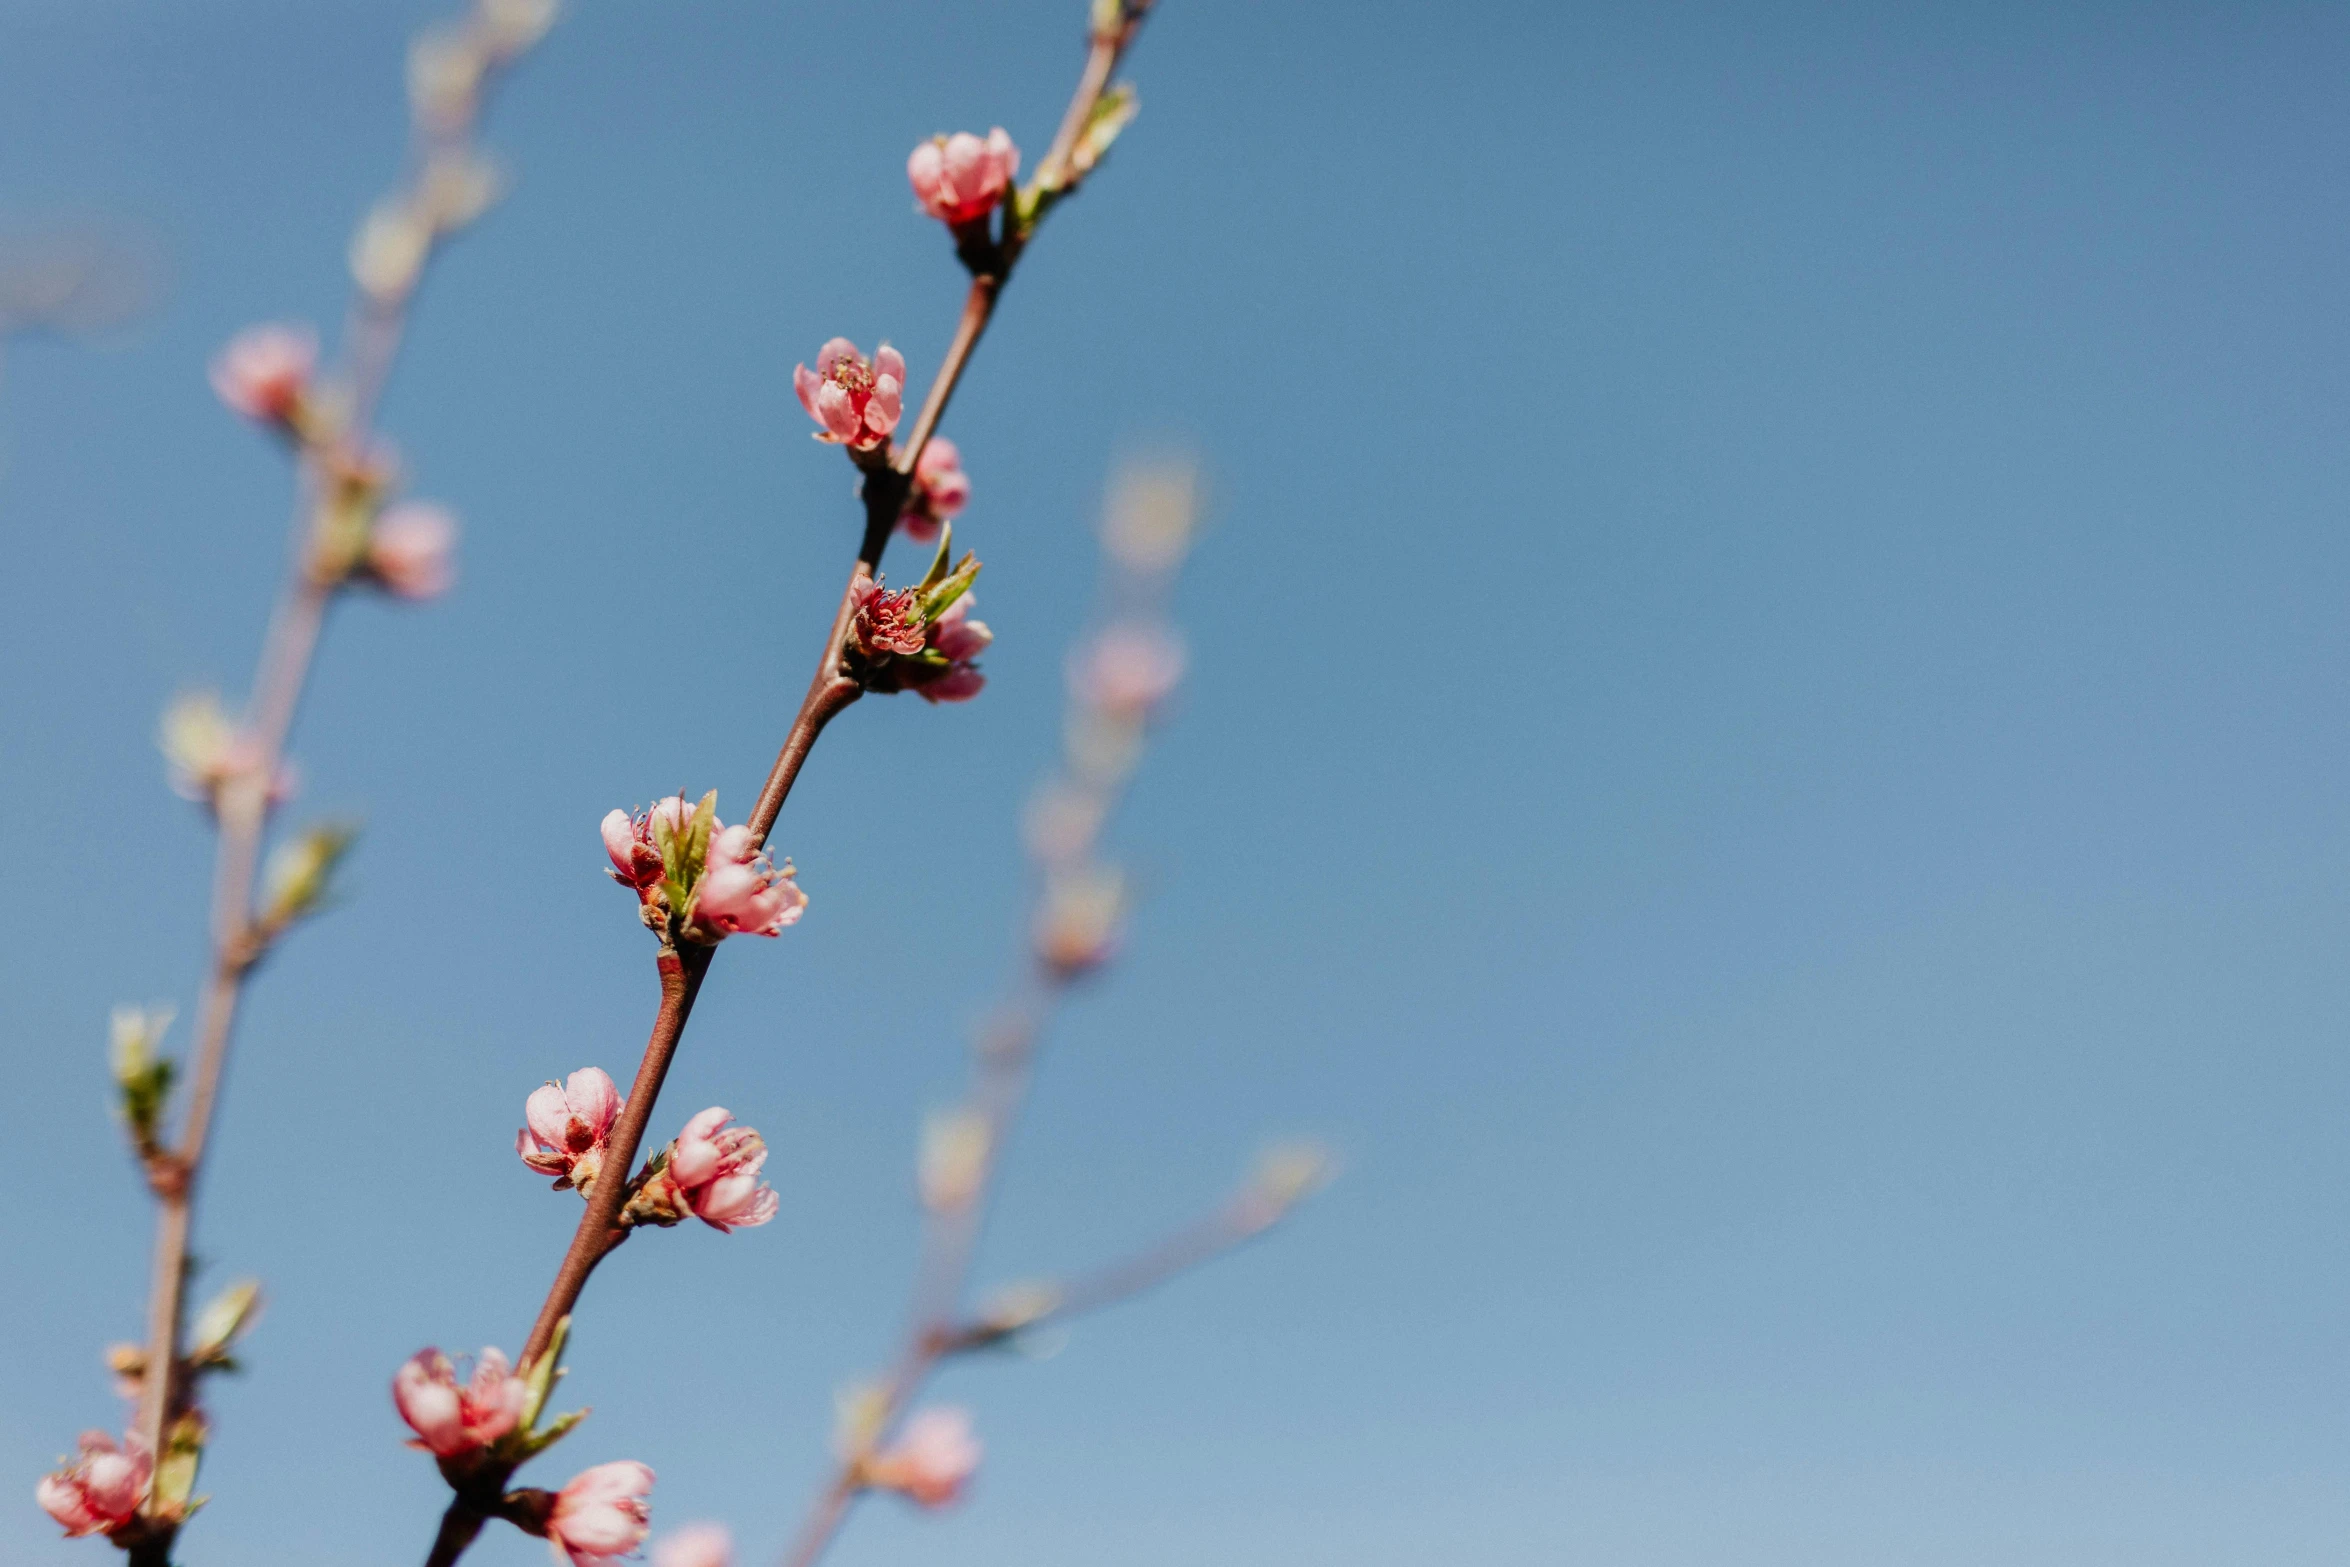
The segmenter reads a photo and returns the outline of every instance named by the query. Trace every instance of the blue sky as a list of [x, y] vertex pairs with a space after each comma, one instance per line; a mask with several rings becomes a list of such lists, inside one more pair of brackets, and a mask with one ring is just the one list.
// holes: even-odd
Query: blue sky
[[[783, 1216], [758, 1233], [663, 1233], [611, 1263], [582, 1313], [569, 1395], [597, 1413], [542, 1469], [637, 1456], [660, 1471], [659, 1520], [722, 1517], [765, 1560], [819, 1475], [832, 1388], [887, 1352], [912, 1244], [910, 1144], [1013, 947], [1022, 891], [1013, 817], [1053, 746], [1062, 650], [1085, 616], [1091, 515], [1118, 454], [1181, 444], [1202, 454], [1217, 508], [1180, 600], [1196, 675], [1118, 834], [1152, 890], [1123, 968], [1067, 1018], [1012, 1163], [989, 1278], [1082, 1266], [1210, 1201], [1269, 1137], [1313, 1131], [1344, 1152], [1347, 1177], [1285, 1234], [1081, 1329], [1059, 1356], [954, 1372], [990, 1451], [974, 1500], [943, 1521], [868, 1510], [837, 1562], [1291, 1566], [2337, 1562], [2350, 1540], [2343, 1201], [2350, 825], [2343, 808], [2350, 205], [2350, 17], [2295, 5], [1165, 5], [1134, 59], [1144, 115], [1027, 261], [948, 425], [973, 471], [993, 683], [970, 707], [868, 701], [827, 735], [777, 834], [816, 900], [800, 928], [721, 960], [656, 1125], [720, 1101], [768, 1133]], [[597, 817], [681, 784], [747, 802], [796, 699], [857, 524], [842, 461], [807, 439], [788, 373], [836, 332], [936, 362], [960, 292], [947, 244], [909, 209], [902, 158], [920, 135], [997, 123], [1041, 149], [1076, 68], [1075, 0], [813, 5], [582, 0], [502, 103], [489, 137], [518, 186], [435, 277], [385, 417], [424, 492], [466, 518], [462, 584], [438, 606], [340, 615], [296, 744], [314, 809], [365, 813], [353, 899], [264, 973], [241, 1037], [200, 1237], [219, 1274], [260, 1274], [274, 1302], [219, 1418], [191, 1560], [312, 1567], [420, 1559], [441, 1487], [391, 1416], [385, 1381], [415, 1347], [519, 1341], [573, 1219], [510, 1153], [529, 1087], [590, 1061], [626, 1075], [652, 1002], [649, 944], [599, 869]], [[279, 458], [210, 400], [204, 360], [249, 320], [338, 315], [346, 233], [397, 166], [409, 4], [19, 0], [0, 15], [0, 221], [15, 231], [99, 217], [149, 238], [168, 282], [154, 311], [100, 343], [12, 342], [0, 384], [0, 793], [0, 954], [4, 1247], [0, 1555], [86, 1562], [30, 1505], [31, 1480], [80, 1428], [115, 1418], [98, 1352], [136, 1329], [148, 1214], [104, 1112], [107, 1007], [191, 993], [210, 843], [152, 754], [153, 717], [181, 685], [245, 679], [276, 570], [287, 489]], [[476, 1560], [544, 1560], [508, 1530]]]

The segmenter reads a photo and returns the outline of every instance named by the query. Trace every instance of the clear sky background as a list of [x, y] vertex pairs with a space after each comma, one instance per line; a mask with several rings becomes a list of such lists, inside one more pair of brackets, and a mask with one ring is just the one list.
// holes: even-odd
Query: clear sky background
[[[815, 904], [784, 939], [723, 954], [655, 1126], [719, 1101], [768, 1133], [783, 1214], [764, 1231], [652, 1235], [610, 1262], [582, 1311], [568, 1396], [596, 1413], [532, 1478], [631, 1456], [659, 1470], [658, 1522], [717, 1516], [770, 1560], [822, 1470], [832, 1388], [885, 1356], [914, 1241], [909, 1150], [1017, 941], [1017, 805], [1054, 744], [1062, 651], [1085, 615], [1092, 513], [1117, 453], [1181, 442], [1204, 455], [1218, 508], [1181, 599], [1197, 674], [1117, 837], [1152, 887], [1125, 965], [1067, 1019], [1015, 1155], [985, 1274], [1006, 1280], [1097, 1260], [1210, 1202], [1269, 1137], [1314, 1131], [1345, 1153], [1346, 1178], [1284, 1234], [1080, 1329], [1058, 1357], [955, 1371], [989, 1451], [972, 1501], [945, 1519], [861, 1513], [840, 1567], [1289, 1567], [2339, 1563], [2350, 1549], [2346, 668], [2350, 12], [2291, 4], [1166, 4], [1133, 59], [1144, 115], [1025, 264], [948, 424], [973, 470], [992, 685], [967, 708], [868, 701], [827, 735], [778, 832]], [[246, 1014], [200, 1228], [216, 1276], [260, 1274], [274, 1302], [227, 1384], [189, 1563], [322, 1567], [420, 1560], [443, 1487], [392, 1417], [386, 1380], [418, 1345], [517, 1345], [576, 1217], [510, 1151], [528, 1089], [591, 1061], [627, 1076], [653, 1002], [651, 946], [601, 869], [597, 817], [684, 784], [742, 812], [800, 691], [857, 525], [846, 464], [810, 439], [788, 379], [828, 335], [893, 339], [925, 375], [954, 321], [960, 273], [901, 173], [919, 136], [999, 122], [1040, 151], [1078, 65], [1080, 0], [580, 0], [494, 118], [516, 193], [435, 275], [386, 413], [420, 490], [464, 514], [463, 581], [441, 604], [339, 614], [297, 742], [311, 810], [365, 812], [352, 904], [294, 939]], [[99, 1353], [137, 1330], [150, 1220], [105, 1108], [108, 1005], [192, 995], [210, 837], [164, 785], [150, 734], [174, 689], [245, 680], [279, 562], [288, 484], [279, 456], [211, 400], [204, 361], [241, 324], [340, 313], [345, 235], [398, 165], [404, 38], [439, 5], [281, 0], [17, 0], [0, 14], [0, 220], [20, 231], [95, 215], [149, 234], [168, 277], [158, 308], [102, 344], [12, 343], [0, 385], [0, 1044], [11, 1189], [0, 1211], [0, 1557], [94, 1563], [32, 1507], [32, 1481], [80, 1428], [118, 1420]], [[515, 1567], [544, 1548], [505, 1529], [475, 1559]]]

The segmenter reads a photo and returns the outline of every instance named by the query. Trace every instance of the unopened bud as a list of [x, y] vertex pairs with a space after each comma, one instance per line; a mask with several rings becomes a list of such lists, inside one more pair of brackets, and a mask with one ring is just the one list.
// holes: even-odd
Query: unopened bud
[[177, 1068], [176, 1061], [156, 1053], [174, 1013], [167, 1005], [150, 1008], [117, 1006], [110, 1015], [110, 1067], [117, 1087], [119, 1108], [136, 1150], [145, 1158], [158, 1150], [159, 1128]]
[[936, 1113], [926, 1120], [920, 1147], [919, 1181], [923, 1204], [935, 1214], [951, 1214], [965, 1210], [976, 1196], [986, 1171], [993, 1141], [987, 1118], [972, 1109]]
[[146, 1358], [143, 1346], [133, 1343], [119, 1342], [109, 1346], [106, 1352], [106, 1364], [113, 1375], [117, 1394], [127, 1400], [136, 1400], [141, 1396]]
[[371, 210], [353, 238], [348, 261], [357, 285], [380, 305], [389, 306], [404, 300], [418, 280], [431, 240], [432, 226], [404, 200], [396, 197], [384, 200]]
[[1090, 174], [1126, 126], [1131, 123], [1139, 110], [1139, 95], [1130, 83], [1121, 83], [1112, 87], [1101, 96], [1069, 156], [1069, 163], [1074, 178], [1081, 179]]
[[1036, 952], [1045, 966], [1066, 981], [1097, 967], [1112, 954], [1125, 905], [1124, 877], [1114, 866], [1094, 865], [1055, 874], [1049, 881], [1035, 930]]
[[471, 118], [485, 62], [479, 47], [465, 29], [443, 26], [425, 30], [411, 44], [408, 61], [408, 84], [412, 111], [418, 125], [444, 133], [461, 127]]
[[262, 925], [271, 930], [279, 930], [315, 912], [326, 897], [334, 870], [356, 838], [356, 827], [346, 824], [324, 824], [310, 828], [273, 852], [266, 870]]
[[197, 1366], [227, 1367], [233, 1364], [227, 1355], [232, 1345], [258, 1320], [262, 1299], [260, 1282], [248, 1279], [235, 1282], [207, 1304], [197, 1318], [189, 1340], [188, 1359]]

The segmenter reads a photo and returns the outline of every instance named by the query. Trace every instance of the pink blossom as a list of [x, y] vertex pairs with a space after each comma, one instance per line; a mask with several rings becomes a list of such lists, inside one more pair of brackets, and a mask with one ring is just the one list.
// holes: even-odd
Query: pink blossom
[[863, 1471], [867, 1484], [900, 1492], [925, 1508], [940, 1508], [957, 1500], [980, 1462], [982, 1447], [972, 1436], [968, 1414], [959, 1408], [938, 1408], [920, 1411], [910, 1418], [893, 1447], [866, 1460]]
[[615, 879], [648, 895], [663, 879], [664, 867], [656, 833], [657, 824], [676, 834], [689, 824], [697, 806], [677, 794], [656, 802], [650, 809], [634, 814], [616, 809], [608, 813], [600, 825], [602, 840], [614, 867]]
[[694, 1115], [673, 1145], [665, 1173], [678, 1189], [686, 1209], [720, 1231], [763, 1225], [776, 1215], [779, 1196], [759, 1178], [768, 1151], [760, 1134], [747, 1127], [727, 1127], [731, 1112], [716, 1106]]
[[649, 1526], [649, 1498], [655, 1475], [648, 1466], [630, 1460], [597, 1465], [577, 1475], [557, 1493], [545, 1525], [546, 1535], [559, 1563], [568, 1560], [572, 1567], [602, 1567], [610, 1560], [631, 1553], [644, 1542]]
[[309, 329], [282, 325], [263, 325], [242, 330], [214, 359], [209, 374], [216, 393], [233, 411], [262, 422], [290, 423], [298, 413], [314, 370], [317, 351], [316, 337]]
[[967, 132], [935, 137], [916, 146], [907, 163], [910, 183], [924, 212], [958, 228], [982, 220], [1000, 203], [1019, 167], [1020, 153], [1002, 127], [996, 127], [984, 139]]
[[958, 515], [969, 501], [971, 486], [967, 475], [961, 466], [958, 448], [946, 437], [933, 437], [924, 447], [914, 472], [897, 527], [912, 542], [928, 545], [937, 539], [942, 524]]
[[817, 438], [863, 450], [883, 446], [900, 419], [906, 369], [902, 356], [884, 342], [871, 362], [864, 359], [851, 341], [837, 337], [823, 345], [814, 372], [803, 364], [795, 368], [795, 390], [806, 411], [823, 427]]
[[79, 1437], [79, 1456], [65, 1467], [42, 1478], [35, 1489], [37, 1502], [71, 1537], [110, 1533], [133, 1521], [145, 1497], [153, 1470], [147, 1453], [118, 1445], [108, 1433], [92, 1430]]
[[426, 1348], [403, 1364], [394, 1378], [393, 1395], [398, 1412], [418, 1435], [406, 1445], [446, 1458], [468, 1454], [487, 1446], [510, 1432], [518, 1423], [527, 1392], [524, 1381], [512, 1373], [506, 1357], [496, 1348], [485, 1348], [475, 1361], [469, 1380], [459, 1383], [455, 1366], [439, 1348]]
[[985, 676], [972, 661], [993, 642], [993, 634], [984, 622], [969, 617], [976, 596], [968, 592], [951, 604], [929, 628], [930, 646], [950, 660], [948, 666], [913, 685], [916, 693], [932, 703], [967, 701], [978, 694], [985, 684]]
[[808, 901], [788, 860], [781, 871], [774, 869], [747, 826], [714, 825], [705, 865], [693, 897], [690, 924], [711, 938], [747, 933], [773, 937], [800, 918]]
[[388, 509], [378, 520], [369, 534], [366, 562], [373, 578], [394, 594], [411, 599], [429, 599], [447, 590], [454, 580], [454, 552], [458, 528], [454, 518], [445, 508], [425, 502], [404, 502]]
[[927, 644], [927, 632], [920, 615], [921, 593], [915, 589], [887, 590], [876, 580], [859, 587], [857, 607], [850, 630], [860, 652], [875, 660], [890, 654], [919, 655]]
[[1145, 716], [1171, 693], [1183, 674], [1186, 658], [1181, 644], [1171, 634], [1155, 626], [1129, 623], [1111, 627], [1072, 659], [1069, 682], [1076, 695], [1088, 705], [1111, 716], [1133, 719]]
[[652, 1553], [653, 1567], [729, 1567], [733, 1542], [728, 1531], [718, 1524], [702, 1523], [687, 1526], [665, 1537], [654, 1546]]
[[550, 1081], [531, 1093], [526, 1103], [526, 1127], [517, 1132], [516, 1152], [533, 1171], [555, 1177], [556, 1190], [575, 1186], [584, 1191], [592, 1185], [599, 1171], [606, 1138], [623, 1102], [612, 1078], [599, 1068], [590, 1067], [574, 1072], [563, 1086]]

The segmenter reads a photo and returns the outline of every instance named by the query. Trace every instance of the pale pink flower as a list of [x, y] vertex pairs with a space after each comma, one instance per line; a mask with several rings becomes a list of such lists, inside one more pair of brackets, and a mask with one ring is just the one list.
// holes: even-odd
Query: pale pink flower
[[557, 1190], [575, 1186], [584, 1191], [597, 1179], [606, 1139], [623, 1103], [613, 1079], [600, 1068], [590, 1067], [574, 1072], [562, 1086], [550, 1081], [531, 1093], [526, 1103], [526, 1126], [517, 1133], [516, 1152], [533, 1171], [555, 1177]]
[[727, 1127], [731, 1112], [716, 1106], [694, 1115], [673, 1145], [665, 1174], [676, 1186], [686, 1209], [720, 1231], [763, 1225], [776, 1215], [779, 1196], [759, 1178], [768, 1151], [760, 1134], [747, 1127]]
[[722, 1526], [710, 1523], [700, 1523], [684, 1527], [666, 1536], [653, 1546], [652, 1559], [655, 1567], [730, 1567], [732, 1546], [731, 1534]]
[[921, 1411], [910, 1417], [894, 1446], [866, 1460], [862, 1471], [868, 1485], [900, 1492], [924, 1508], [940, 1508], [957, 1500], [981, 1461], [982, 1447], [972, 1435], [968, 1414], [959, 1408], [943, 1407]]
[[485, 1348], [475, 1360], [469, 1380], [459, 1382], [455, 1365], [437, 1348], [426, 1348], [403, 1364], [394, 1378], [393, 1395], [398, 1412], [418, 1435], [406, 1445], [449, 1458], [484, 1448], [510, 1432], [518, 1422], [527, 1391], [524, 1381], [513, 1374], [505, 1356], [496, 1348]]
[[823, 345], [814, 372], [802, 364], [795, 368], [795, 390], [806, 411], [822, 427], [818, 439], [869, 450], [884, 444], [900, 419], [906, 368], [901, 354], [884, 342], [870, 362], [863, 358], [852, 341], [837, 337]]
[[689, 824], [697, 806], [679, 794], [657, 801], [650, 809], [634, 814], [616, 809], [608, 813], [600, 825], [602, 840], [614, 867], [615, 879], [644, 893], [657, 886], [663, 878], [663, 863], [655, 830], [657, 822], [674, 834]]
[[618, 1461], [592, 1467], [573, 1478], [556, 1496], [546, 1522], [546, 1535], [558, 1563], [568, 1560], [572, 1567], [602, 1567], [611, 1560], [632, 1553], [643, 1543], [649, 1528], [649, 1498], [655, 1475], [647, 1465], [631, 1461]]
[[148, 1454], [119, 1446], [108, 1433], [92, 1430], [79, 1436], [79, 1456], [65, 1467], [42, 1478], [35, 1489], [37, 1502], [72, 1537], [109, 1533], [131, 1522], [145, 1497], [153, 1471]]
[[781, 870], [775, 869], [746, 826], [714, 825], [705, 865], [693, 896], [690, 924], [711, 938], [747, 933], [773, 937], [798, 920], [809, 901], [796, 882], [794, 870], [788, 860]]
[[916, 146], [907, 163], [910, 183], [924, 212], [956, 228], [982, 220], [1001, 202], [1019, 168], [1020, 152], [1000, 126], [983, 139], [969, 132], [934, 137]]
[[985, 623], [969, 616], [976, 596], [967, 592], [946, 609], [929, 628], [930, 646], [950, 661], [947, 667], [913, 684], [915, 692], [931, 703], [967, 701], [978, 694], [986, 680], [973, 661], [992, 643], [993, 635]]
[[393, 594], [412, 599], [429, 599], [447, 590], [454, 580], [454, 552], [458, 530], [455, 519], [446, 508], [426, 502], [403, 502], [385, 511], [369, 533], [366, 564], [374, 579]]
[[1171, 633], [1151, 625], [1128, 623], [1111, 627], [1073, 657], [1069, 672], [1072, 691], [1090, 707], [1112, 716], [1131, 719], [1145, 717], [1174, 690], [1186, 666], [1183, 646]]
[[234, 337], [212, 362], [210, 376], [215, 391], [227, 406], [246, 417], [265, 422], [291, 423], [305, 397], [315, 366], [317, 347], [315, 335], [308, 329], [282, 325], [251, 326]]
[[933, 437], [925, 446], [916, 466], [897, 528], [912, 542], [928, 545], [937, 539], [942, 524], [958, 515], [969, 501], [971, 486], [954, 442], [944, 437]]

